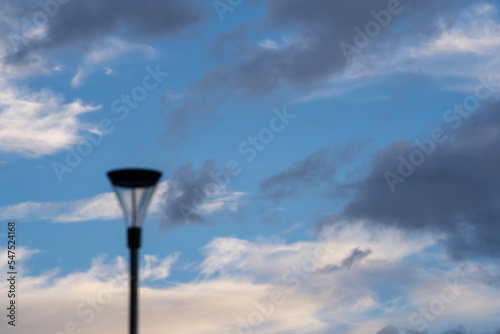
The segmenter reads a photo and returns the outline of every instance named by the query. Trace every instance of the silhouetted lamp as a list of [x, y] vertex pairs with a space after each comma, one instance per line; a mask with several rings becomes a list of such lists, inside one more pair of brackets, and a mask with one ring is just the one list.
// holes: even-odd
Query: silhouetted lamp
[[138, 301], [137, 297], [138, 281], [138, 250], [141, 245], [141, 227], [146, 214], [147, 208], [158, 181], [161, 177], [161, 173], [157, 171], [141, 169], [126, 169], [107, 172], [112, 183], [114, 189], [123, 210], [128, 229], [128, 246], [131, 252], [130, 261], [130, 334], [137, 334], [138, 322]]

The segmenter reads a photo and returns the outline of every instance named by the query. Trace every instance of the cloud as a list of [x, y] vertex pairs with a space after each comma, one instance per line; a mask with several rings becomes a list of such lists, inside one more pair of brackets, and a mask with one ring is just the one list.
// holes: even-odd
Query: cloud
[[344, 269], [350, 269], [358, 262], [370, 255], [373, 252], [369, 249], [365, 250], [361, 250], [358, 246], [357, 248], [353, 249], [350, 255], [343, 259], [340, 265], [335, 265], [325, 268], [325, 270], [334, 271]]
[[442, 334], [467, 334], [467, 332], [463, 326], [461, 326], [455, 329], [445, 330], [447, 331], [442, 332]]
[[[107, 192], [96, 195], [92, 197], [70, 201], [60, 202], [26, 202], [0, 207], [0, 219], [15, 219], [18, 221], [30, 222], [35, 221], [47, 221], [55, 223], [66, 223], [83, 222], [95, 220], [107, 220], [122, 219], [123, 217], [116, 195], [112, 192]], [[172, 186], [174, 180], [159, 183], [151, 200], [150, 206], [148, 210], [148, 215], [154, 219], [161, 219], [164, 215], [164, 211], [165, 207], [175, 207], [180, 203], [187, 203], [192, 206], [191, 201], [184, 202], [189, 195], [183, 196], [179, 191], [179, 184]], [[195, 207], [201, 220], [206, 215], [222, 212], [233, 211], [238, 208], [240, 198], [244, 194], [236, 192], [232, 193], [223, 191], [218, 196], [205, 201], [199, 207]], [[173, 224], [167, 228], [183, 225], [177, 221], [169, 221], [165, 223]], [[192, 188], [187, 187], [190, 192]]]
[[255, 250], [254, 245], [247, 241], [235, 238], [216, 238], [204, 247], [205, 254], [207, 255], [201, 266], [203, 274], [211, 275], [217, 272], [224, 274], [228, 268], [235, 269], [240, 265], [242, 265], [241, 258], [251, 250]]
[[[141, 260], [141, 327], [144, 332], [160, 332], [166, 328], [175, 332], [190, 334], [203, 333], [237, 333], [238, 329], [262, 333], [292, 333], [312, 331], [323, 334], [340, 332], [350, 334], [373, 334], [377, 328], [385, 328], [378, 333], [393, 333], [395, 328], [402, 328], [405, 334], [422, 334], [409, 326], [408, 317], [438, 296], [445, 284], [442, 280], [455, 277], [468, 288], [431, 324], [437, 328], [457, 328], [456, 319], [469, 328], [495, 328], [498, 324], [498, 289], [483, 283], [480, 278], [482, 274], [477, 264], [454, 265], [446, 260], [441, 261], [439, 268], [427, 268], [421, 264], [439, 258], [443, 255], [425, 251], [436, 242], [428, 236], [419, 239], [390, 228], [382, 228], [374, 234], [357, 224], [332, 228], [317, 241], [288, 243], [278, 239], [262, 239], [256, 242], [231, 237], [214, 239], [203, 248], [204, 258], [199, 267], [200, 273], [208, 274], [182, 284], [171, 284], [173, 266], [183, 259], [176, 253], [162, 256], [147, 254]], [[93, 259], [89, 269], [62, 275], [57, 268], [37, 276], [24, 275], [18, 288], [23, 292], [23, 317], [31, 321], [19, 322], [18, 330], [28, 333], [64, 331], [66, 324], [71, 323], [83, 330], [97, 334], [126, 329], [128, 297], [127, 269], [126, 260], [120, 256], [108, 262], [101, 256]], [[371, 248], [372, 254], [350, 270], [331, 272], [319, 270], [335, 264], [340, 265], [347, 255], [352, 254], [353, 245], [361, 245]], [[307, 260], [319, 253], [318, 269], [308, 270]], [[413, 254], [419, 263], [407, 263], [406, 259]], [[492, 263], [491, 270], [498, 272], [498, 264]], [[0, 282], [0, 288], [5, 289], [7, 282]]]
[[[15, 81], [23, 77], [43, 73], [51, 73], [50, 68], [58, 68], [40, 54], [45, 50], [60, 47], [73, 47], [85, 53], [83, 61], [72, 80], [72, 86], [80, 86], [84, 79], [99, 67], [126, 53], [133, 52], [140, 52], [150, 55], [155, 51], [151, 47], [110, 35], [117, 31], [125, 32], [125, 36], [140, 37], [157, 37], [166, 34], [173, 34], [200, 21], [203, 16], [203, 7], [192, 1], [158, 1], [148, 0], [139, 4], [133, 1], [84, 1], [70, 1], [62, 5], [57, 1], [36, 1], [26, 0], [13, 6], [6, 4], [0, 5], [0, 30], [2, 34], [0, 49], [0, 73], [2, 77], [0, 81], [0, 124], [0, 151], [18, 156], [33, 158], [54, 154], [68, 148], [84, 139], [81, 132], [86, 131], [94, 132], [98, 131], [96, 126], [84, 122], [79, 118], [86, 113], [98, 110], [101, 106], [90, 106], [79, 100], [68, 103], [58, 94], [48, 90], [34, 92], [18, 86]], [[46, 17], [47, 21], [36, 29], [32, 27], [35, 17]], [[110, 68], [101, 68], [108, 73], [112, 73]], [[14, 42], [23, 40], [19, 46]]]
[[[56, 223], [63, 223], [82, 222], [96, 220], [108, 220], [121, 219], [123, 216], [116, 195], [112, 192], [107, 192], [88, 198], [70, 201], [60, 202], [26, 202], [0, 207], [0, 217], [7, 219], [14, 219], [25, 222], [36, 221], [48, 221]], [[159, 206], [161, 205], [161, 197], [168, 187], [168, 180], [159, 184], [151, 200], [150, 207], [148, 211], [149, 215], [157, 215]]]
[[[485, 76], [500, 73], [498, 52], [500, 51], [498, 8], [487, 2], [480, 2], [464, 6], [460, 5], [449, 13], [441, 13], [428, 28], [432, 28], [430, 32], [425, 34], [414, 34], [410, 32], [404, 32], [405, 28], [395, 24], [394, 28], [383, 32], [385, 38], [375, 37], [376, 47], [367, 47], [361, 50], [342, 71], [332, 76], [323, 84], [310, 91], [300, 92], [301, 96], [294, 101], [300, 102], [318, 99], [335, 98], [345, 93], [379, 82], [381, 77], [386, 77], [396, 74], [427, 76], [440, 81], [439, 89], [458, 91], [467, 93], [474, 89], [479, 76]], [[410, 11], [413, 20], [417, 19], [424, 20], [422, 16]]]
[[[166, 146], [170, 146], [179, 140], [184, 140], [190, 137], [189, 129], [196, 126], [205, 125], [209, 122], [214, 122], [217, 107], [221, 105], [225, 100], [234, 96], [228, 84], [227, 79], [231, 72], [223, 68], [216, 68], [207, 71], [203, 78], [191, 85], [184, 94], [182, 94], [183, 99], [170, 99], [171, 92], [168, 88], [164, 94], [165, 100], [161, 107], [166, 113], [166, 119], [167, 131], [163, 132], [162, 143]], [[212, 89], [217, 86], [219, 89]]]
[[32, 92], [26, 89], [18, 89], [0, 80], [0, 125], [0, 151], [24, 157], [33, 158], [52, 154], [70, 147], [83, 139], [82, 133], [83, 129], [92, 132], [98, 131], [95, 126], [84, 122], [78, 118], [84, 114], [98, 110], [101, 106], [89, 106], [78, 100], [71, 103], [65, 103], [62, 97], [48, 90], [44, 90], [37, 92]]
[[[367, 54], [360, 57], [355, 66], [352, 66], [349, 70], [351, 76], [366, 77], [372, 77], [394, 73], [401, 73], [425, 75], [441, 79], [449, 77], [454, 78], [454, 84], [458, 79], [469, 82], [466, 92], [472, 90], [471, 85], [476, 83], [477, 77], [499, 73], [498, 60], [497, 54], [500, 48], [498, 13], [497, 7], [487, 2], [479, 2], [457, 11], [455, 20], [445, 16], [438, 18], [434, 33], [426, 38], [415, 40], [403, 41], [397, 44], [390, 40], [375, 54]], [[450, 83], [442, 84], [442, 90], [449, 89]]]
[[[453, 65], [458, 52], [460, 56], [474, 49], [476, 54], [488, 55], [486, 61], [491, 61], [498, 52], [498, 23], [494, 20], [495, 12], [487, 2], [472, 3], [465, 1], [427, 1], [412, 2], [401, 1], [396, 14], [391, 15], [390, 23], [381, 29], [349, 62], [340, 46], [343, 42], [355, 46], [356, 26], [363, 31], [369, 22], [377, 22], [373, 14], [387, 9], [390, 1], [352, 1], [341, 3], [324, 0], [316, 0], [305, 3], [299, 0], [260, 1], [266, 9], [267, 15], [266, 20], [259, 29], [259, 38], [256, 42], [254, 36], [244, 23], [214, 41], [213, 48], [222, 65], [211, 68], [196, 82], [187, 89], [182, 104], [165, 104], [167, 130], [164, 134], [182, 139], [188, 138], [191, 129], [216, 119], [218, 109], [227, 100], [235, 97], [239, 99], [272, 98], [297, 102], [335, 96], [366, 85], [367, 78], [395, 73], [422, 72], [430, 76], [463, 75], [471, 76], [470, 61], [466, 63], [460, 60], [460, 65]], [[459, 38], [461, 32], [466, 32], [465, 37]], [[190, 122], [194, 119], [202, 120], [197, 122]], [[227, 54], [232, 61], [227, 61]]]
[[193, 223], [203, 224], [208, 223], [206, 216], [211, 213], [229, 211], [236, 211], [239, 206], [240, 199], [245, 193], [237, 192], [228, 192], [225, 187], [221, 186], [212, 178], [211, 174], [216, 172], [216, 167], [213, 160], [207, 160], [202, 165], [199, 171], [193, 170], [192, 165], [186, 165], [179, 168], [174, 174], [170, 181], [168, 189], [163, 196], [163, 200], [165, 204], [162, 209], [162, 227], [168, 230], [176, 227]]
[[[470, 334], [474, 333], [471, 331], [467, 331], [464, 326], [459, 326], [459, 327], [452, 329], [447, 330], [440, 333], [441, 334]], [[498, 334], [500, 333], [500, 329], [494, 332], [490, 332], [493, 334]]]
[[[474, 113], [466, 112], [464, 118], [459, 117], [457, 112], [447, 112], [442, 128], [446, 137], [442, 144], [437, 143], [428, 138], [421, 140], [418, 146], [407, 140], [395, 141], [377, 153], [376, 159], [368, 177], [357, 183], [355, 195], [342, 211], [320, 221], [319, 226], [334, 224], [338, 221], [364, 221], [368, 225], [394, 226], [406, 231], [416, 231], [420, 230], [435, 231], [446, 235], [442, 242], [452, 256], [457, 259], [473, 256], [483, 256], [497, 258], [500, 254], [500, 231], [498, 223], [500, 219], [500, 184], [498, 183], [500, 167], [500, 156], [497, 148], [500, 143], [500, 103], [484, 104], [484, 107]], [[403, 162], [415, 158], [416, 154], [424, 158], [421, 165], [415, 166]], [[386, 179], [388, 175], [399, 176], [395, 184]], [[395, 191], [391, 192], [390, 183]], [[453, 121], [448, 117], [454, 116]]]
[[[17, 281], [17, 289], [23, 292], [26, 303], [23, 308], [26, 321], [20, 321], [16, 323], [16, 329], [28, 333], [40, 332], [53, 333], [64, 331], [73, 324], [79, 328], [86, 330], [92, 328], [92, 332], [101, 333], [112, 331], [112, 326], [126, 327], [128, 296], [128, 274], [125, 258], [117, 257], [110, 263], [105, 262], [104, 257], [97, 257], [92, 260], [92, 266], [83, 272], [74, 272], [61, 276], [58, 269], [51, 270], [38, 276], [29, 275], [26, 271], [21, 280]], [[140, 269], [142, 285], [145, 280], [150, 282], [161, 281], [168, 276], [175, 255], [168, 256], [163, 259], [152, 255], [146, 255]], [[6, 280], [0, 284], [1, 289], [9, 289]], [[151, 257], [158, 260], [152, 262]], [[18, 308], [18, 314], [22, 313]]]
[[[55, 1], [49, 9], [44, 6], [37, 6], [37, 1], [27, 1], [15, 11], [6, 5], [3, 10], [15, 15], [10, 21], [14, 24], [14, 33], [21, 37], [27, 37], [21, 33], [26, 30], [26, 22], [34, 25], [31, 19], [33, 15], [39, 12], [48, 17], [45, 24], [41, 26], [43, 33], [37, 38], [25, 38], [22, 44], [16, 45], [18, 50], [5, 57], [8, 63], [20, 63], [33, 52], [60, 47], [72, 47], [80, 50], [88, 48], [93, 40], [105, 38], [115, 32], [119, 31], [133, 38], [153, 38], [176, 33], [201, 21], [204, 16], [204, 7], [195, 1], [187, 0], [170, 0], [166, 1], [148, 0], [139, 3], [130, 0], [122, 1], [105, 1], [92, 0], [90, 1], [69, 1], [68, 3], [59, 5]], [[32, 29], [27, 30], [31, 33]]]
[[[34, 91], [24, 85], [19, 84], [20, 79], [36, 74], [52, 72], [47, 68], [50, 64], [38, 55], [33, 54], [20, 66], [10, 66], [0, 61], [0, 152], [14, 157], [37, 158], [47, 155], [51, 155], [67, 149], [85, 139], [84, 132], [99, 133], [97, 125], [88, 123], [80, 119], [87, 114], [98, 110], [102, 107], [90, 105], [78, 99], [68, 103], [62, 95], [47, 89], [42, 89], [38, 91]], [[0, 58], [5, 57], [7, 50], [6, 45], [0, 43]], [[61, 68], [56, 66], [55, 71]]]
[[140, 274], [141, 280], [149, 280], [153, 281], [164, 280], [170, 275], [170, 271], [172, 267], [179, 258], [180, 253], [176, 253], [166, 257], [162, 260], [156, 255], [144, 255], [144, 267]]
[[[41, 250], [33, 249], [25, 247], [18, 247], [14, 250], [15, 254], [15, 261], [17, 261], [16, 267], [20, 268], [21, 272], [28, 274], [31, 269], [24, 265], [25, 261], [37, 254], [41, 253]], [[8, 242], [7, 233], [3, 237], [0, 233], [0, 240], [4, 246], [5, 245], [4, 249], [0, 251], [0, 256], [6, 259], [9, 259], [8, 255], [13, 255], [8, 253], [8, 247], [7, 249]], [[0, 264], [0, 270], [5, 273], [12, 270], [8, 270], [9, 263], [6, 261]]]
[[412, 57], [416, 58], [433, 56], [446, 54], [455, 55], [458, 53], [465, 53], [481, 55], [487, 55], [500, 47], [500, 39], [498, 35], [500, 28], [496, 19], [498, 12], [497, 8], [490, 3], [480, 2], [461, 13], [461, 19], [456, 22], [452, 25], [447, 24], [442, 20], [439, 25], [440, 33], [433, 38], [425, 42], [421, 45], [413, 48]]
[[[255, 242], [232, 237], [216, 238], [203, 248], [205, 259], [201, 265], [201, 273], [209, 275], [215, 275], [244, 277], [248, 275], [257, 276], [259, 281], [272, 282], [281, 282], [284, 273], [295, 266], [300, 266], [308, 257], [313, 257], [319, 242], [299, 242], [287, 244], [282, 239], [276, 240], [272, 239]], [[382, 229], [375, 231], [365, 230], [363, 224], [357, 223], [325, 229], [321, 233], [321, 238], [328, 247], [328, 251], [317, 263], [318, 272], [325, 273], [331, 273], [333, 267], [352, 269], [369, 267], [380, 261], [387, 263], [395, 263], [412, 254], [420, 252], [436, 243], [436, 237], [429, 235], [412, 236], [411, 239], [400, 232], [392, 229]], [[361, 262], [362, 258], [367, 260]]]
[[377, 334], [399, 334], [399, 331], [393, 326], [388, 326], [381, 330], [376, 333]]
[[118, 219], [122, 216], [115, 194], [111, 192], [97, 195], [91, 198], [64, 202], [26, 202], [0, 207], [0, 216], [6, 219], [14, 219], [25, 222], [36, 221], [51, 221], [56, 223], [79, 222], [99, 219], [106, 220]]
[[79, 86], [83, 83], [83, 79], [88, 76], [94, 71], [96, 67], [101, 67], [106, 74], [111, 74], [111, 69], [107, 68], [104, 68], [104, 65], [109, 63], [117, 58], [126, 54], [135, 52], [142, 53], [148, 56], [154, 55], [155, 51], [152, 47], [142, 44], [131, 42], [115, 37], [109, 37], [91, 48], [86, 54], [83, 60], [83, 64], [79, 67], [78, 71], [73, 78], [71, 84], [75, 87]]
[[363, 140], [354, 140], [342, 147], [329, 147], [323, 148], [298, 161], [293, 162], [291, 166], [278, 174], [270, 177], [260, 183], [260, 189], [264, 196], [272, 199], [277, 200], [292, 196], [305, 189], [311, 189], [325, 187], [340, 190], [341, 184], [338, 179], [339, 169], [349, 163], [352, 163], [354, 159], [358, 157], [361, 152], [366, 146], [370, 140], [366, 139]]

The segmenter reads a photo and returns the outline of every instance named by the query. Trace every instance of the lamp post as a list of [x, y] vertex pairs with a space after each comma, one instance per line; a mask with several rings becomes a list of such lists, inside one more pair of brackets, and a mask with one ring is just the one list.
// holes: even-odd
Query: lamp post
[[108, 176], [111, 182], [123, 210], [128, 230], [128, 246], [130, 249], [130, 334], [137, 334], [138, 324], [138, 251], [141, 245], [141, 229], [148, 205], [157, 183], [161, 176], [161, 173], [157, 171], [141, 169], [122, 169], [108, 172]]

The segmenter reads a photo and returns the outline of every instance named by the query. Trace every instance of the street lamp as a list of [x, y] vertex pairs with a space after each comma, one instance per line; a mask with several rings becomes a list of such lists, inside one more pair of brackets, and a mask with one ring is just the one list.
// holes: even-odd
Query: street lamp
[[161, 173], [157, 171], [141, 169], [125, 169], [112, 171], [107, 174], [110, 179], [116, 194], [123, 210], [128, 230], [128, 245], [130, 252], [130, 334], [137, 334], [138, 322], [138, 300], [137, 296], [138, 284], [138, 250], [141, 244], [141, 229], [148, 205], [157, 183], [161, 176]]

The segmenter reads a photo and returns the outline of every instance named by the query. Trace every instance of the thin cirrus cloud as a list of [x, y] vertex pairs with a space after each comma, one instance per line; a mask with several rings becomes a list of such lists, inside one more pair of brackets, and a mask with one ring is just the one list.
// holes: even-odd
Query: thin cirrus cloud
[[[340, 331], [349, 334], [393, 333], [398, 333], [398, 328], [405, 333], [419, 333], [424, 332], [407, 320], [411, 315], [440, 296], [447, 280], [458, 279], [460, 293], [454, 302], [446, 305], [446, 310], [427, 325], [428, 329], [445, 328], [457, 328], [456, 318], [478, 328], [482, 324], [498, 324], [498, 315], [493, 312], [498, 308], [499, 292], [488, 278], [497, 269], [495, 264], [490, 268], [470, 263], [460, 269], [442, 260], [441, 270], [429, 270], [424, 266], [409, 265], [404, 259], [416, 254], [422, 263], [441, 255], [426, 251], [437, 242], [431, 234], [416, 238], [387, 227], [373, 234], [360, 224], [345, 224], [342, 228], [336, 227], [325, 233], [321, 241], [286, 243], [281, 240], [262, 240], [258, 242], [234, 238], [215, 238], [203, 248], [205, 258], [198, 268], [201, 273], [209, 274], [185, 283], [172, 286], [167, 280], [172, 275], [173, 266], [183, 260], [181, 254], [171, 254], [166, 256], [146, 255], [141, 268], [143, 280], [141, 289], [142, 331], [153, 332], [168, 330], [190, 334], [200, 333], [237, 333], [238, 329], [246, 326], [257, 333], [272, 333], [312, 331], [323, 334]], [[127, 308], [127, 276], [125, 259], [120, 257], [108, 262], [102, 257], [96, 257], [88, 270], [60, 275], [56, 269], [39, 276], [25, 275], [19, 286], [25, 297], [23, 308], [24, 317], [38, 316], [39, 321], [18, 323], [23, 332], [43, 331], [56, 332], [72, 321], [83, 330], [99, 334], [126, 328]], [[352, 250], [361, 245], [369, 245], [372, 252], [351, 266], [342, 266], [352, 255]], [[324, 243], [317, 269], [305, 271], [304, 260], [315, 256], [315, 250]], [[280, 303], [271, 303], [272, 291], [281, 291]], [[234, 245], [238, 248], [239, 259], [230, 256]], [[255, 325], [248, 327], [254, 317], [263, 318]], [[339, 266], [335, 272], [321, 269]], [[0, 288], [6, 286], [7, 282], [0, 282]], [[45, 303], [50, 296], [51, 303]]]
[[138, 43], [128, 41], [115, 37], [110, 37], [105, 40], [92, 47], [86, 54], [82, 63], [79, 67], [77, 72], [71, 81], [72, 87], [77, 87], [83, 84], [86, 77], [90, 76], [98, 67], [100, 69], [109, 75], [113, 72], [107, 66], [111, 63], [115, 63], [117, 58], [132, 53], [139, 53], [149, 57], [153, 56], [155, 52], [154, 48], [150, 46]]

